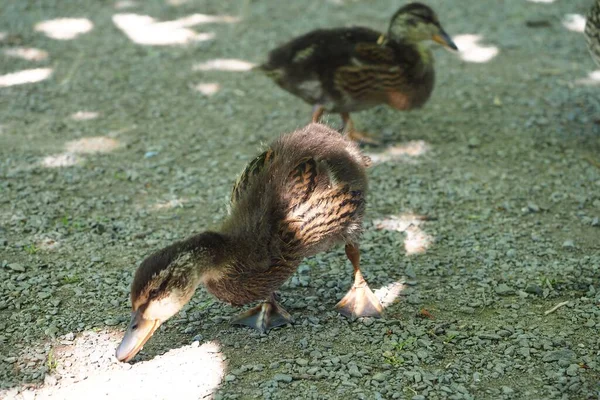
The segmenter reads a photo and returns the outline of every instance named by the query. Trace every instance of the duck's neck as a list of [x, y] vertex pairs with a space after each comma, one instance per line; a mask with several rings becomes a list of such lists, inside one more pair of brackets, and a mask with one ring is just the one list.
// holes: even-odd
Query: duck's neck
[[186, 283], [194, 288], [208, 280], [216, 279], [223, 274], [226, 267], [229, 263], [230, 255], [229, 241], [224, 235], [214, 232], [205, 232], [189, 238], [181, 243], [177, 252], [178, 254], [173, 262], [180, 264], [180, 268], [174, 268], [186, 272], [182, 273], [192, 279]]

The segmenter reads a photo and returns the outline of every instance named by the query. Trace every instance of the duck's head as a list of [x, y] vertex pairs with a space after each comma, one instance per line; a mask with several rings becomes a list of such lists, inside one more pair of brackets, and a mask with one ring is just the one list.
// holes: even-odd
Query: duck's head
[[117, 360], [126, 362], [133, 358], [150, 338], [159, 326], [179, 311], [191, 298], [195, 289], [193, 281], [193, 270], [191, 261], [192, 253], [184, 253], [172, 258], [162, 249], [144, 260], [136, 272], [131, 290], [132, 317], [124, 337], [116, 352]]
[[394, 15], [391, 20], [388, 32], [389, 39], [399, 41], [408, 41], [414, 43], [428, 40], [432, 40], [444, 46], [453, 50], [458, 50], [456, 45], [442, 27], [436, 14], [430, 7], [421, 3], [414, 2], [401, 7]]

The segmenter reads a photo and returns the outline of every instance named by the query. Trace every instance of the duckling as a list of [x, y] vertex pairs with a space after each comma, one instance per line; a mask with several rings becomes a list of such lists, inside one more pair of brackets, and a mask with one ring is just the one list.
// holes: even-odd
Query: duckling
[[589, 50], [596, 64], [600, 67], [600, 0], [596, 0], [595, 3], [589, 11], [587, 17], [587, 19], [584, 33], [586, 38]]
[[266, 62], [257, 67], [283, 89], [299, 97], [313, 106], [312, 122], [318, 122], [325, 111], [341, 114], [343, 129], [354, 140], [377, 144], [376, 140], [355, 130], [349, 113], [366, 109], [381, 104], [386, 104], [398, 110], [409, 110], [422, 107], [429, 98], [433, 89], [435, 78], [432, 53], [422, 42], [431, 40], [456, 51], [456, 45], [442, 27], [435, 12], [425, 4], [411, 3], [402, 7], [393, 15], [386, 35], [365, 27], [356, 27], [315, 30], [294, 39], [271, 51]]
[[311, 124], [304, 128], [282, 136], [248, 165], [234, 186], [231, 197], [231, 211], [219, 230], [201, 233], [157, 251], [142, 262], [136, 272], [131, 287], [132, 319], [115, 356], [125, 362], [132, 359], [161, 324], [175, 314], [190, 300], [198, 286], [202, 285], [219, 300], [238, 306], [261, 300], [261, 304], [232, 319], [233, 324], [248, 326], [262, 332], [293, 322], [291, 315], [278, 303], [275, 291], [295, 272], [302, 259], [330, 249], [338, 243], [345, 243], [345, 251], [354, 269], [354, 283], [349, 291], [335, 307], [341, 314], [353, 318], [365, 316], [380, 317], [382, 313], [381, 304], [368, 286], [360, 270], [360, 255], [358, 243], [365, 206], [367, 180], [365, 172], [370, 160], [362, 155], [356, 143], [324, 125]]

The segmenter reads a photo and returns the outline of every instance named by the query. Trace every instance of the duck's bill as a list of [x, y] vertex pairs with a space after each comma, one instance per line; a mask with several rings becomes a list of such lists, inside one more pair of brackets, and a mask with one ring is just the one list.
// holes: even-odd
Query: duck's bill
[[439, 33], [433, 36], [432, 39], [433, 41], [453, 50], [458, 51], [458, 48], [449, 35], [442, 29], [440, 29]]
[[142, 349], [144, 345], [151, 337], [160, 324], [160, 320], [150, 320], [144, 319], [139, 311], [132, 314], [132, 318], [124, 337], [121, 342], [116, 351], [116, 358], [122, 362], [128, 362]]

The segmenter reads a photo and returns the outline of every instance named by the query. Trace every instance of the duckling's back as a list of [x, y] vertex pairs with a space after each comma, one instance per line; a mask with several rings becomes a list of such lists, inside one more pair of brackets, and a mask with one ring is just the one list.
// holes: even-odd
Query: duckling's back
[[[312, 124], [304, 129], [282, 137], [272, 145], [273, 152], [282, 154], [277, 161], [282, 163], [282, 170], [290, 171], [288, 176], [275, 184], [284, 188], [279, 199], [285, 211], [285, 218], [280, 223], [278, 234], [287, 257], [300, 258], [326, 250], [338, 242], [350, 242], [357, 239], [364, 211], [367, 182], [365, 171], [368, 159], [361, 154], [357, 145], [336, 132], [322, 125]], [[280, 168], [274, 163], [273, 169]]]
[[[222, 284], [218, 297], [238, 305], [264, 298], [275, 290], [292, 275], [303, 258], [327, 250], [337, 243], [357, 241], [360, 233], [367, 188], [365, 168], [368, 164], [368, 158], [362, 155], [357, 145], [335, 131], [321, 124], [311, 124], [304, 128], [283, 136], [273, 142], [269, 148], [249, 164], [233, 190], [231, 214], [223, 228], [223, 233], [236, 243], [236, 260]], [[227, 288], [228, 296], [222, 288]]]

